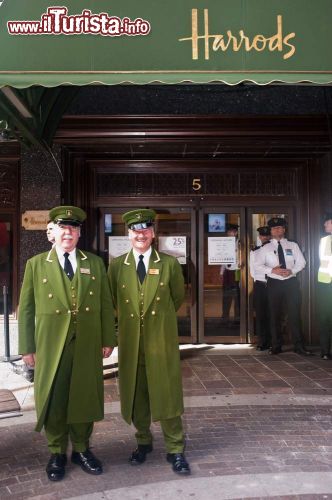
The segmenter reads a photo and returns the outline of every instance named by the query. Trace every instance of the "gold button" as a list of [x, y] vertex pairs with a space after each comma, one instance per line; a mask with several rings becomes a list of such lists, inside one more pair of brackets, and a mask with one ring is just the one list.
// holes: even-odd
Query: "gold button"
[[68, 312], [69, 315], [71, 312], [71, 310], [66, 311]]
[[144, 305], [144, 302], [141, 302], [141, 305]]
[[164, 283], [162, 282], [161, 281], [160, 286], [164, 286]]
[[157, 313], [154, 311], [152, 311], [151, 314], [154, 315]]
[[72, 293], [71, 297], [74, 298], [76, 297], [76, 294], [74, 293]]
[[76, 288], [73, 286], [71, 286], [71, 290], [74, 290]]
[[56, 314], [60, 314], [60, 310], [57, 309], [56, 312]]
[[129, 303], [129, 299], [126, 299], [125, 302], [128, 303]]
[[41, 281], [43, 281], [43, 283], [47, 283], [47, 279], [45, 278]]
[[122, 287], [123, 289], [127, 287], [123, 284]]
[[72, 304], [73, 307], [76, 307], [76, 303], [74, 301]]
[[92, 296], [93, 294], [92, 290], [91, 292], [90, 290], [89, 295]]
[[133, 312], [132, 314], [131, 312], [130, 317], [132, 317], [133, 319], [134, 315]]
[[95, 276], [92, 276], [91, 279], [94, 280], [96, 279]]
[[160, 301], [160, 297], [157, 297], [156, 300], [159, 301]]
[[49, 293], [51, 294], [48, 294], [48, 296], [50, 299], [53, 298], [53, 294]]
[[142, 298], [144, 295], [144, 293], [141, 293]]
[[73, 316], [76, 316], [77, 312], [76, 314], [76, 311], [74, 311], [72, 312]]
[[88, 312], [91, 310], [89, 309], [91, 308], [87, 307], [84, 309]]

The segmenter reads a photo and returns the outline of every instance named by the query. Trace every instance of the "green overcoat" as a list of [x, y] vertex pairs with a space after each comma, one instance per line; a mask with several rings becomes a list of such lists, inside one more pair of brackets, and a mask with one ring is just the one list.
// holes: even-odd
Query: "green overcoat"
[[37, 418], [36, 430], [40, 431], [43, 427], [53, 381], [66, 340], [68, 329], [75, 330], [76, 338], [68, 407], [68, 423], [90, 422], [102, 419], [104, 414], [104, 402], [102, 360], [102, 347], [116, 345], [113, 306], [106, 272], [103, 261], [97, 256], [77, 250], [77, 298], [76, 305], [66, 289], [64, 279], [67, 279], [59, 263], [55, 249], [47, 253], [42, 253], [27, 261], [21, 292], [19, 306], [19, 350], [20, 354], [36, 353], [36, 361], [34, 387]]
[[135, 391], [140, 336], [143, 332], [146, 368], [151, 414], [154, 421], [171, 418], [183, 414], [183, 400], [176, 311], [183, 302], [185, 293], [183, 273], [180, 265], [174, 257], [153, 250], [151, 255], [143, 289], [141, 289], [138, 281], [134, 256], [132, 251], [111, 261], [108, 272], [113, 300], [118, 322], [119, 370], [119, 379], [121, 406], [122, 417], [131, 424]]

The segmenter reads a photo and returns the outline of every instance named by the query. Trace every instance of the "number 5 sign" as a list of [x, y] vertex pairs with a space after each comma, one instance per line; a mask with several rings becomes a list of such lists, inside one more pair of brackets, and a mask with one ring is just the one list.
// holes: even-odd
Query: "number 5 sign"
[[194, 178], [192, 181], [192, 189], [195, 191], [200, 191], [202, 187], [201, 180], [200, 178]]

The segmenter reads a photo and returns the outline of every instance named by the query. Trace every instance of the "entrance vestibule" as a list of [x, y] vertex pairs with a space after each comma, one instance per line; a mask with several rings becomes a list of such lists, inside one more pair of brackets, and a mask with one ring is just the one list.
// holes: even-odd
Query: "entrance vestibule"
[[[264, 225], [271, 216], [283, 215], [291, 223], [293, 219], [293, 207], [265, 207], [261, 210], [257, 207], [234, 207], [219, 205], [210, 206], [198, 198], [192, 201], [192, 205], [164, 206], [159, 202], [150, 207], [157, 211], [155, 245], [157, 250], [174, 255], [180, 262], [185, 279], [186, 299], [178, 312], [179, 332], [180, 341], [187, 343], [223, 343], [227, 342], [238, 343], [254, 342], [255, 322], [252, 301], [252, 280], [249, 273], [249, 257], [250, 249], [257, 244], [257, 227]], [[100, 251], [104, 254], [106, 263], [116, 256], [129, 250], [130, 246], [127, 236], [127, 231], [121, 217], [123, 212], [133, 207], [133, 203], [128, 207], [99, 207], [99, 215]], [[137, 199], [135, 207], [142, 206]]]

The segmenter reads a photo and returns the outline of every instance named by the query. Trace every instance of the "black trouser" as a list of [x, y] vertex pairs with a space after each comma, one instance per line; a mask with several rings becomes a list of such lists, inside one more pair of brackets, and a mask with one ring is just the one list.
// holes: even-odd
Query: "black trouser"
[[318, 283], [318, 300], [319, 322], [320, 343], [321, 351], [321, 355], [329, 355], [331, 351], [332, 322], [332, 283], [327, 284], [325, 283]]
[[277, 350], [281, 348], [282, 342], [280, 327], [283, 312], [286, 311], [288, 318], [288, 323], [290, 328], [294, 349], [303, 348], [303, 341], [301, 329], [301, 319], [300, 315], [301, 301], [299, 285], [296, 277], [283, 280], [268, 278], [267, 285], [267, 290], [270, 319], [270, 328], [272, 349]]
[[253, 303], [255, 311], [255, 315], [256, 319], [255, 324], [255, 332], [257, 336], [257, 345], [263, 347], [270, 347], [270, 333], [269, 314], [268, 307], [267, 286], [266, 282], [260, 281], [255, 281], [253, 291]]

